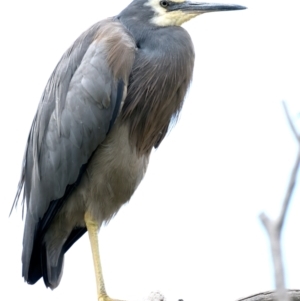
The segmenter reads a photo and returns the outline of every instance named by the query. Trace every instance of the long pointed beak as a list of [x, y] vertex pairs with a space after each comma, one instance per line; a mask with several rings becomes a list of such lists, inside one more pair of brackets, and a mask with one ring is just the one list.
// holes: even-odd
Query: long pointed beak
[[181, 2], [175, 5], [172, 10], [179, 10], [183, 11], [187, 13], [194, 13], [199, 14], [209, 12], [225, 11], [240, 10], [246, 9], [246, 7], [240, 5], [230, 4], [209, 3], [194, 2], [188, 1], [184, 1], [186, 2]]

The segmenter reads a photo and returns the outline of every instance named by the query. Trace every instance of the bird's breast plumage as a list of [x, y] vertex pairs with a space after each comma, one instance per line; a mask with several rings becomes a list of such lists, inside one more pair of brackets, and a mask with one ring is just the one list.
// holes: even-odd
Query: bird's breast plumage
[[129, 81], [128, 92], [122, 112], [122, 118], [130, 124], [130, 135], [136, 146], [139, 153], [145, 153], [150, 152], [152, 148], [158, 146], [163, 139], [168, 130], [171, 120], [177, 117], [182, 107], [184, 99], [186, 93], [192, 77], [194, 61], [194, 51], [192, 42], [189, 35], [183, 28], [175, 26], [170, 28], [157, 28], [154, 30], [144, 31], [144, 36], [138, 38], [137, 41], [138, 48]]

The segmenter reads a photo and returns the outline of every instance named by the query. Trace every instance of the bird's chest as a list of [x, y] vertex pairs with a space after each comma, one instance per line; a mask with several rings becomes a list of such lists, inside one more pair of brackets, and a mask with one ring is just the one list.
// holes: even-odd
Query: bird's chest
[[139, 43], [139, 48], [136, 55], [129, 81], [128, 92], [122, 111], [122, 118], [130, 123], [130, 132], [132, 139], [135, 143], [137, 150], [141, 153], [150, 151], [153, 147], [157, 147], [163, 139], [169, 127], [171, 121], [173, 117], [177, 117], [182, 107], [185, 95], [192, 77], [194, 60], [193, 46], [189, 36], [185, 30], [175, 27], [170, 29], [172, 34], [166, 29], [162, 28], [157, 30]]

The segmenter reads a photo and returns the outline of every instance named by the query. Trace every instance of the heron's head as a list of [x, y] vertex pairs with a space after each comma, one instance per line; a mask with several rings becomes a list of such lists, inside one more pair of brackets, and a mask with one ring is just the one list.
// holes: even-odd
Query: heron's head
[[198, 2], [183, 0], [135, 0], [125, 9], [127, 13], [131, 13], [133, 19], [139, 18], [139, 16], [143, 18], [143, 21], [149, 21], [152, 25], [161, 26], [179, 26], [193, 18], [201, 14], [209, 12], [240, 10], [247, 8], [239, 5], [229, 4], [207, 3], [202, 2]]
[[160, 26], [179, 26], [193, 18], [201, 14], [209, 12], [225, 11], [238, 10], [245, 9], [245, 7], [239, 5], [210, 3], [188, 1], [184, 0], [147, 0], [144, 5], [150, 7], [154, 12], [154, 16], [151, 21], [153, 24]]

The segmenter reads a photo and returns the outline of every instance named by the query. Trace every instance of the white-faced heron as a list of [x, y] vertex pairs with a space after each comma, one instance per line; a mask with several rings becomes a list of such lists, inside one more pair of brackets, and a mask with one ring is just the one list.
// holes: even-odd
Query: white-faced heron
[[42, 276], [46, 286], [54, 289], [59, 285], [62, 275], [64, 255], [71, 246], [88, 230], [93, 256], [96, 275], [98, 300], [105, 301], [114, 300], [107, 296], [102, 275], [98, 245], [97, 233], [103, 223], [109, 221], [130, 198], [143, 178], [146, 171], [151, 150], [158, 147], [168, 131], [171, 121], [179, 114], [192, 77], [194, 61], [194, 49], [189, 34], [180, 26], [185, 22], [203, 13], [219, 11], [242, 10], [244, 6], [193, 2], [182, 0], [135, 0], [118, 15], [99, 22], [83, 33], [65, 53], [54, 70], [45, 88], [30, 130], [23, 162], [22, 173], [14, 203], [16, 205], [23, 189], [23, 205], [26, 211], [22, 258], [24, 279], [30, 284], [35, 284]]

